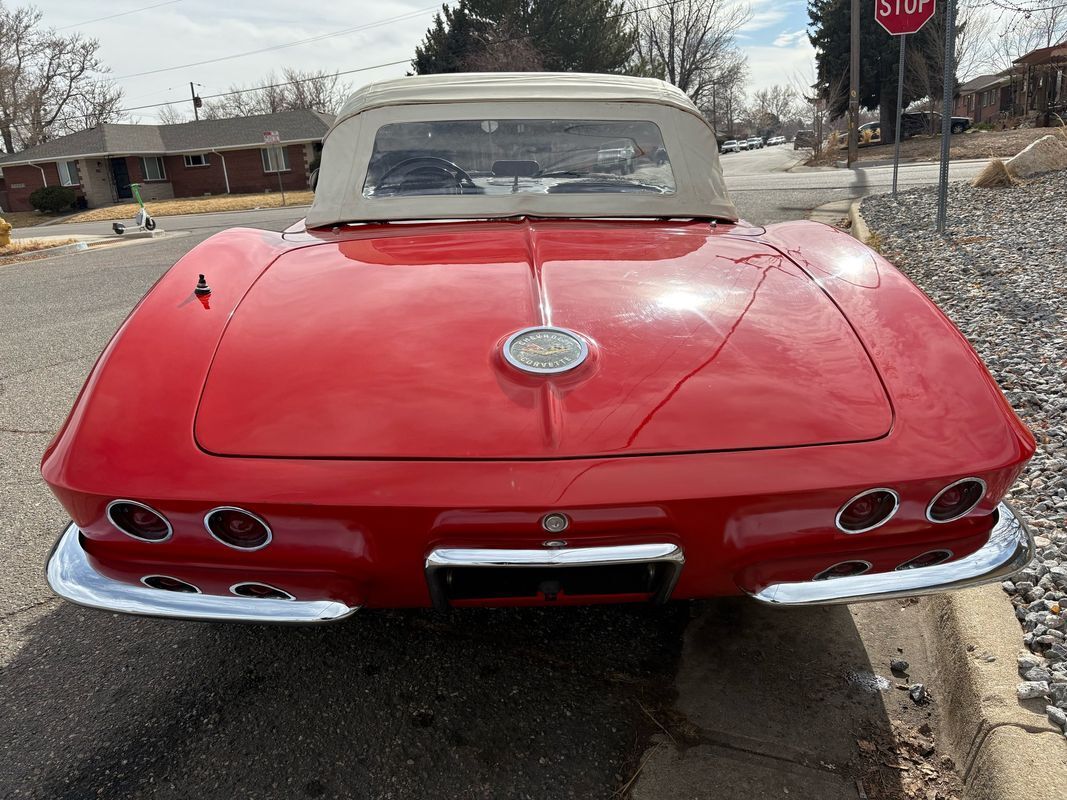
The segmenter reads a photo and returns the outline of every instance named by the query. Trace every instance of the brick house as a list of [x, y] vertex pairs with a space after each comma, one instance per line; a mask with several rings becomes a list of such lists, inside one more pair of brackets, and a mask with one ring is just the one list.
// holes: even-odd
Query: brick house
[[982, 75], [967, 81], [959, 86], [954, 115], [970, 117], [975, 124], [999, 120], [1004, 115], [1010, 114], [1012, 106], [1012, 92], [1010, 70], [1005, 73]]
[[[308, 189], [311, 162], [315, 161], [332, 117], [310, 110], [296, 110], [273, 114], [165, 125], [148, 125], [107, 123], [38, 145], [18, 153], [0, 156], [0, 166], [6, 183], [6, 211], [30, 211], [29, 194], [43, 186], [63, 185], [74, 189], [79, 205], [95, 207], [131, 199], [130, 183], [140, 183], [140, 194], [146, 201], [178, 197], [279, 191], [279, 176], [286, 191]], [[269, 147], [263, 143], [264, 131], [278, 131], [281, 145]]]

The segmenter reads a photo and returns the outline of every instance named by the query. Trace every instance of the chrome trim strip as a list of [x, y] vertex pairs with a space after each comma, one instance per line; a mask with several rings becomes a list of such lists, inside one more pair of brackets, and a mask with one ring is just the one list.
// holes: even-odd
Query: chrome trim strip
[[443, 609], [449, 606], [434, 572], [453, 567], [492, 567], [501, 568], [524, 567], [578, 567], [614, 565], [632, 563], [664, 562], [670, 569], [670, 573], [653, 601], [665, 603], [673, 590], [685, 561], [682, 549], [671, 542], [629, 545], [540, 549], [450, 548], [439, 548], [429, 552], [425, 564], [430, 591], [435, 607]]
[[[935, 524], [946, 524], [957, 520], [970, 513], [981, 501], [985, 496], [988, 489], [986, 482], [982, 479], [977, 477], [965, 477], [951, 483], [942, 488], [931, 500], [926, 507], [925, 514], [927, 520]], [[969, 481], [974, 481], [980, 484], [982, 488], [981, 494], [974, 504], [961, 513], [951, 518], [943, 520], [938, 520], [931, 517], [931, 509], [936, 502], [945, 492], [961, 483]]]
[[241, 587], [248, 586], [256, 586], [268, 589], [286, 596], [282, 598], [273, 598], [289, 601], [297, 599], [292, 594], [273, 585], [257, 581], [243, 581], [235, 584], [229, 587], [230, 593], [240, 597], [245, 597], [248, 599], [269, 599], [271, 598], [253, 597], [239, 594], [236, 590]]
[[[900, 499], [899, 495], [895, 490], [885, 487], [876, 487], [862, 492], [851, 498], [842, 505], [835, 516], [835, 527], [843, 533], [847, 535], [854, 535], [864, 533], [877, 528], [885, 524], [894, 517], [900, 506]], [[875, 524], [862, 529], [850, 530], [843, 527], [840, 522], [841, 516], [846, 508], [857, 500], [867, 495], [877, 492], [885, 492], [891, 494], [894, 500], [894, 506], [888, 515]]]
[[958, 560], [909, 570], [873, 573], [822, 581], [773, 584], [758, 592], [748, 594], [762, 602], [778, 605], [810, 605], [848, 603], [922, 595], [969, 587], [1001, 580], [1025, 566], [1033, 557], [1033, 542], [1031, 533], [1006, 502], [998, 504], [993, 526], [986, 543], [978, 551]]
[[243, 597], [168, 592], [115, 580], [100, 573], [91, 565], [80, 541], [80, 530], [72, 523], [58, 539], [48, 559], [46, 573], [49, 585], [57, 595], [79, 605], [120, 613], [204, 621], [269, 623], [319, 623], [344, 619], [359, 609], [337, 601], [325, 600], [305, 601], [242, 598]]
[[[173, 528], [168, 518], [162, 513], [148, 505], [134, 500], [120, 498], [110, 501], [106, 508], [105, 514], [108, 520], [116, 530], [124, 534], [137, 541], [152, 544], [157, 544], [165, 542], [171, 539], [173, 535]], [[130, 533], [117, 524], [111, 515], [112, 507], [118, 504], [127, 504], [136, 506], [149, 511], [162, 519], [167, 527], [167, 536], [161, 539], [150, 539], [141, 537]]]
[[174, 591], [151, 585], [148, 581], [153, 578], [162, 578], [178, 582], [193, 589], [195, 594], [203, 594], [198, 586], [187, 581], [168, 575], [154, 573], [140, 577], [140, 583], [152, 589], [159, 591]]
[[[263, 518], [258, 515], [243, 508], [228, 506], [219, 506], [212, 509], [204, 515], [204, 527], [212, 538], [227, 547], [243, 552], [254, 552], [262, 549], [266, 547], [272, 542], [273, 534], [271, 527]], [[255, 547], [244, 547], [237, 545], [230, 544], [222, 539], [212, 531], [209, 522], [210, 516], [219, 511], [237, 511], [253, 518], [263, 525], [267, 532], [267, 538], [264, 543]]]
[[852, 576], [840, 576], [836, 578], [831, 576], [821, 577], [826, 573], [840, 566], [847, 564], [862, 564], [865, 568], [860, 572], [854, 574], [857, 575], [864, 575], [873, 567], [872, 563], [862, 559], [852, 559], [836, 563], [822, 570], [811, 579], [813, 581], [836, 580], [842, 577], [854, 577]]

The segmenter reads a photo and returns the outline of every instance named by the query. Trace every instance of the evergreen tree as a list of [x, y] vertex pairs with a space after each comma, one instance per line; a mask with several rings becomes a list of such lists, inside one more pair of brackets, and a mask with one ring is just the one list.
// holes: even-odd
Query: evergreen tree
[[626, 72], [634, 49], [634, 32], [620, 0], [461, 0], [453, 7], [443, 6], [416, 52], [411, 66], [416, 74], [500, 68], [508, 67], [507, 48], [512, 45], [514, 51], [534, 51], [535, 57], [516, 59], [516, 68], [533, 63], [546, 70], [616, 73]]
[[[828, 102], [831, 118], [847, 112], [848, 101], [850, 58], [850, 0], [809, 0], [808, 11], [811, 22], [809, 38], [816, 50], [817, 88], [820, 96]], [[883, 142], [894, 141], [899, 55], [899, 39], [887, 33], [874, 19], [874, 3], [861, 2], [859, 105], [868, 110], [878, 109]], [[941, 71], [943, 42], [932, 32], [945, 29], [932, 23], [907, 38], [908, 66], [927, 72], [927, 81], [906, 80], [903, 95], [904, 106], [919, 98], [914, 87], [924, 85], [931, 88], [933, 94], [939, 94], [943, 81]], [[936, 13], [936, 19], [944, 18], [946, 3], [939, 3]]]

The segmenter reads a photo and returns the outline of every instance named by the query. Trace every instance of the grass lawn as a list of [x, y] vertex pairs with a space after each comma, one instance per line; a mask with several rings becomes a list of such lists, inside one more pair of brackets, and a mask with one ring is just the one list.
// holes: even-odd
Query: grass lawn
[[[241, 195], [224, 195], [190, 198], [179, 198], [145, 202], [150, 214], [155, 217], [280, 207], [282, 203], [280, 193], [262, 193]], [[134, 202], [93, 209], [70, 216], [64, 222], [83, 222], [133, 219], [139, 207]], [[286, 206], [300, 206], [310, 204], [313, 198], [313, 191], [302, 191], [286, 192]]]

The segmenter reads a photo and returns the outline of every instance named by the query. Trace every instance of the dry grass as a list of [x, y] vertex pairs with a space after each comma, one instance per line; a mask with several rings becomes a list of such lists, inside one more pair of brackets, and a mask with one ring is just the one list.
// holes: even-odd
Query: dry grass
[[[193, 198], [181, 198], [145, 202], [151, 216], [157, 217], [281, 207], [282, 201], [279, 193], [240, 195], [223, 195]], [[68, 218], [66, 222], [80, 222], [103, 221], [133, 219], [139, 207], [134, 203], [92, 209]], [[307, 191], [286, 192], [286, 206], [309, 205], [313, 198], [313, 192]]]
[[16, 212], [6, 211], [0, 211], [0, 219], [4, 219], [15, 228], [31, 227], [48, 221], [57, 219], [56, 215], [48, 215], [35, 211]]
[[990, 188], [1010, 186], [1017, 182], [1009, 172], [1004, 161], [998, 158], [990, 162], [971, 182], [972, 186], [980, 188]]
[[10, 246], [0, 247], [0, 266], [25, 261], [47, 257], [49, 250], [58, 246], [75, 243], [78, 239], [70, 238], [56, 238], [52, 239], [12, 239]]

